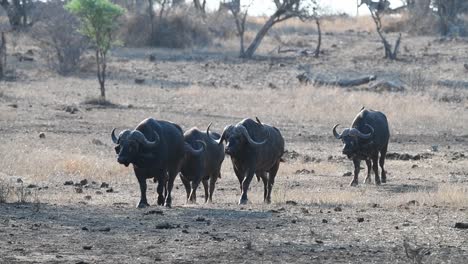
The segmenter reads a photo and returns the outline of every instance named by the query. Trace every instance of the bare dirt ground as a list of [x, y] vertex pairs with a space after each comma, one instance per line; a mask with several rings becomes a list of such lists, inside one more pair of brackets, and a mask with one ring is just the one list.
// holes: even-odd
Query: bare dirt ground
[[[468, 230], [454, 228], [456, 222], [468, 222], [468, 93], [466, 88], [438, 87], [436, 81], [445, 79], [467, 81], [468, 74], [462, 65], [468, 61], [467, 39], [446, 41], [433, 37], [403, 37], [401, 61], [389, 62], [382, 59], [383, 51], [376, 35], [364, 32], [348, 31], [325, 34], [324, 53], [319, 59], [267, 53], [278, 44], [269, 37], [256, 60], [239, 60], [232, 50], [225, 51], [222, 47], [185, 51], [120, 48], [112, 52], [107, 89], [108, 99], [116, 105], [105, 107], [82, 103], [88, 98], [99, 95], [92, 60], [76, 76], [60, 77], [48, 70], [36, 46], [19, 45], [14, 52], [34, 50], [35, 62], [21, 62], [8, 58], [16, 69], [17, 81], [0, 83], [0, 198], [7, 200], [0, 204], [0, 263], [413, 263], [466, 263], [468, 256]], [[248, 206], [237, 206], [240, 191], [228, 157], [225, 161], [212, 204], [186, 205], [182, 183], [177, 178], [172, 209], [157, 207], [155, 187], [150, 183], [149, 198], [150, 208], [142, 210], [134, 209], [140, 193], [131, 168], [122, 167], [116, 162], [110, 135], [112, 129], [134, 128], [145, 117], [172, 120], [186, 129], [195, 126], [204, 128], [213, 121], [213, 130], [220, 132], [224, 126], [254, 116], [278, 127], [284, 135], [288, 152], [278, 174], [271, 205], [262, 204], [262, 183], [252, 182]], [[342, 175], [352, 170], [352, 162], [341, 156], [341, 143], [332, 137], [331, 129], [336, 122], [348, 126], [363, 105], [386, 113], [391, 127], [390, 155], [387, 160], [388, 183], [381, 186], [361, 184], [357, 187], [348, 187], [351, 178]], [[353, 89], [301, 85], [295, 77], [306, 68], [315, 73], [331, 76], [376, 74], [380, 78], [399, 79], [405, 86], [405, 92], [375, 92], [364, 86]], [[290, 42], [313, 43], [315, 35], [292, 36]], [[157, 62], [148, 61], [149, 54], [156, 54]], [[144, 84], [135, 84], [134, 78], [145, 78]]]

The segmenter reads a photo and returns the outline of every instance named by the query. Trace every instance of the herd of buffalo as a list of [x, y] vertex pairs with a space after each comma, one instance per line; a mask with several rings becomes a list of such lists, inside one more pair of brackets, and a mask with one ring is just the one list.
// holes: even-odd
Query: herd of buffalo
[[[258, 180], [262, 179], [264, 186], [264, 203], [271, 203], [271, 192], [277, 172], [285, 150], [285, 142], [278, 128], [261, 123], [259, 119], [254, 120], [247, 118], [236, 124], [226, 126], [221, 135], [210, 131], [210, 126], [203, 132], [194, 127], [184, 133], [180, 126], [175, 123], [148, 118], [144, 120], [133, 130], [123, 130], [117, 137], [114, 129], [111, 134], [112, 140], [116, 145], [117, 161], [126, 166], [133, 164], [134, 171], [140, 186], [141, 196], [137, 208], [143, 208], [149, 206], [146, 195], [147, 179], [152, 179], [157, 182], [158, 204], [170, 207], [172, 202], [171, 193], [176, 177], [179, 173], [187, 194], [187, 201], [196, 203], [196, 191], [201, 181], [205, 191], [205, 202], [211, 202], [217, 179], [221, 177], [221, 166], [226, 154], [230, 156], [235, 174], [239, 181], [241, 193], [239, 204], [246, 204], [248, 200], [247, 191], [255, 173]], [[384, 168], [385, 157], [389, 140], [389, 129], [386, 117], [383, 113], [362, 108], [352, 123], [351, 127], [343, 130], [341, 134], [336, 131], [337, 125], [333, 128], [333, 135], [344, 142], [343, 154], [353, 161], [355, 170], [351, 185], [357, 185], [361, 159], [365, 160], [368, 168], [368, 172], [365, 182], [370, 183], [371, 166], [375, 174], [375, 184], [386, 183], [386, 174]], [[378, 168], [379, 164], [381, 168], [381, 176], [379, 177]]]

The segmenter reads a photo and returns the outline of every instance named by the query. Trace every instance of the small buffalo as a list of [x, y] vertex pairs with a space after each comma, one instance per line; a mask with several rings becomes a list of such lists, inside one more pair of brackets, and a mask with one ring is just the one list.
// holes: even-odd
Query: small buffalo
[[[194, 203], [196, 202], [196, 191], [201, 181], [203, 183], [205, 194], [205, 202], [211, 202], [217, 179], [221, 177], [220, 171], [222, 163], [224, 159], [224, 148], [223, 144], [219, 145], [214, 139], [220, 139], [220, 134], [209, 132], [210, 124], [205, 133], [196, 128], [192, 128], [184, 133], [184, 139], [186, 143], [186, 152], [184, 162], [182, 166], [180, 176], [186, 190], [187, 196], [187, 201]], [[199, 149], [202, 148], [202, 151], [198, 151], [194, 150], [194, 146]], [[208, 179], [209, 181], [209, 193], [208, 190]]]
[[279, 130], [275, 127], [262, 124], [257, 117], [257, 122], [251, 119], [245, 119], [235, 125], [230, 125], [225, 127], [220, 139], [216, 141], [221, 145], [223, 141], [227, 142], [225, 149], [226, 154], [230, 155], [234, 171], [239, 181], [242, 194], [238, 204], [246, 204], [248, 200], [247, 193], [249, 186], [254, 174], [256, 174], [258, 180], [261, 178], [264, 184], [264, 203], [271, 203], [271, 192], [284, 150], [284, 140]]
[[147, 187], [146, 180], [151, 178], [158, 182], [157, 190], [158, 196], [157, 204], [170, 207], [172, 202], [171, 193], [175, 178], [180, 170], [184, 156], [184, 141], [182, 129], [176, 124], [166, 121], [162, 121], [149, 118], [144, 120], [133, 130], [125, 130], [120, 133], [118, 137], [115, 136], [115, 129], [112, 130], [111, 137], [113, 141], [116, 145], [115, 150], [118, 155], [117, 160], [120, 164], [127, 166], [133, 164], [135, 174], [139, 183], [141, 194], [140, 200], [137, 207], [142, 208], [149, 206], [146, 195], [146, 191]]
[[[343, 151], [342, 151], [348, 158], [353, 160], [354, 166], [354, 177], [350, 185], [355, 187], [358, 183], [358, 176], [360, 169], [360, 164], [361, 160], [365, 160], [368, 168], [368, 174], [365, 180], [366, 183], [370, 183], [371, 165], [375, 174], [375, 183], [378, 185], [386, 182], [386, 172], [384, 168], [384, 164], [390, 135], [386, 116], [382, 112], [370, 110], [362, 108], [360, 112], [355, 118], [350, 128], [345, 128], [341, 134], [335, 132], [338, 124], [333, 127], [333, 134], [337, 139], [341, 139], [344, 144]], [[378, 172], [378, 162], [379, 162], [382, 171], [380, 178]]]

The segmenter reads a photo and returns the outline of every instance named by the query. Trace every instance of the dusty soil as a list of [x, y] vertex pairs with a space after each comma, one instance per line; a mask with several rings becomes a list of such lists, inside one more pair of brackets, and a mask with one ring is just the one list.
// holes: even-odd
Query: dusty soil
[[[59, 77], [46, 68], [38, 47], [21, 47], [17, 52], [35, 51], [35, 62], [19, 62], [11, 58], [18, 77], [15, 82], [0, 82], [0, 160], [1, 193], [7, 201], [0, 204], [0, 263], [359, 263], [465, 263], [468, 258], [468, 230], [455, 228], [456, 222], [468, 222], [468, 125], [467, 94], [465, 88], [447, 88], [434, 85], [440, 79], [468, 80], [462, 63], [467, 61], [466, 40], [442, 41], [436, 38], [404, 36], [402, 60], [392, 63], [381, 59], [382, 51], [375, 35], [356, 32], [326, 34], [323, 56], [317, 59], [292, 55], [283, 56], [267, 54], [265, 48], [256, 60], [245, 61], [236, 58], [233, 51], [223, 52], [217, 49], [178, 51], [121, 48], [113, 51], [107, 88], [108, 98], [114, 105], [106, 107], [83, 103], [86, 99], [99, 94], [91, 63], [75, 76]], [[187, 205], [181, 181], [177, 178], [172, 209], [155, 206], [142, 210], [134, 209], [140, 193], [132, 169], [117, 165], [110, 137], [111, 128], [132, 128], [147, 116], [175, 121], [185, 129], [195, 126], [203, 128], [213, 121], [213, 130], [220, 132], [224, 126], [248, 117], [259, 116], [262, 121], [276, 125], [285, 136], [288, 152], [279, 172], [270, 205], [262, 204], [262, 183], [252, 182], [249, 205], [237, 206], [239, 193], [237, 180], [232, 171], [229, 158], [225, 159], [212, 204], [202, 204], [203, 196], [199, 194], [199, 204]], [[352, 170], [352, 163], [341, 155], [341, 143], [332, 138], [331, 129], [335, 123], [349, 124], [362, 105], [384, 111], [389, 118], [391, 129], [390, 155], [387, 161], [388, 183], [381, 186], [361, 184], [357, 187], [348, 187], [351, 177], [342, 176]], [[305, 68], [324, 74], [375, 74], [383, 78], [397, 78], [405, 83], [406, 91], [397, 93], [371, 91], [366, 86], [350, 89], [327, 87], [301, 86], [295, 77]], [[156, 204], [155, 186], [150, 183], [149, 203]], [[148, 54], [156, 54], [157, 62], [149, 62]], [[145, 78], [144, 84], [135, 84], [134, 78]], [[313, 43], [314, 35], [300, 36]], [[266, 45], [274, 46], [274, 40], [268, 39]]]

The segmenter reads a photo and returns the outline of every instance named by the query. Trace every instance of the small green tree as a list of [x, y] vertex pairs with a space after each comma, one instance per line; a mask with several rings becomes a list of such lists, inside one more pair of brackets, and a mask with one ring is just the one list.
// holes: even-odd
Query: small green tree
[[100, 86], [101, 95], [101, 99], [105, 100], [106, 59], [106, 57], [109, 50], [114, 42], [114, 33], [118, 25], [118, 17], [124, 13], [124, 9], [112, 3], [108, 0], [72, 0], [66, 5], [66, 9], [77, 16], [78, 16], [81, 21], [81, 30], [83, 34], [90, 38], [96, 50], [97, 75]]

